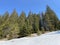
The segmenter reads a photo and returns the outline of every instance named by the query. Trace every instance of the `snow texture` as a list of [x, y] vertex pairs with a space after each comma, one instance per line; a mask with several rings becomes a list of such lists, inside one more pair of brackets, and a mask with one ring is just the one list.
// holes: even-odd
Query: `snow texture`
[[53, 32], [52, 32], [40, 35], [41, 36], [33, 37], [27, 37], [16, 39], [14, 39], [6, 41], [0, 41], [0, 45], [60, 45], [60, 31], [55, 31]]

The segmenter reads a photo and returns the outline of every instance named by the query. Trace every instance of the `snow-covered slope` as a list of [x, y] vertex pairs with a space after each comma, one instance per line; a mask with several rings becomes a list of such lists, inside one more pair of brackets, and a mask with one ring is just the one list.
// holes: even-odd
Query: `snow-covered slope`
[[7, 41], [0, 41], [0, 45], [60, 45], [60, 31], [57, 31], [48, 33], [44, 34], [40, 35], [42, 36], [32, 37], [26, 37], [18, 39], [14, 39]]

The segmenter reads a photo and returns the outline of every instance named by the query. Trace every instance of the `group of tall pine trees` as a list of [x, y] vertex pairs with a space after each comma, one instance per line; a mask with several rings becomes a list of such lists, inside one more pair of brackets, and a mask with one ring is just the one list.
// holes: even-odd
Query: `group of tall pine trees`
[[60, 21], [57, 17], [57, 16], [52, 9], [48, 6], [47, 7], [45, 13], [40, 14], [32, 13], [31, 10], [28, 14], [28, 15], [27, 17], [24, 11], [22, 11], [22, 13], [20, 15], [20, 17], [14, 8], [14, 10], [11, 15], [7, 12], [3, 15], [0, 15], [0, 38], [9, 38], [7, 39], [17, 38], [24, 37], [34, 33], [43, 33], [47, 31], [55, 31], [60, 29]]

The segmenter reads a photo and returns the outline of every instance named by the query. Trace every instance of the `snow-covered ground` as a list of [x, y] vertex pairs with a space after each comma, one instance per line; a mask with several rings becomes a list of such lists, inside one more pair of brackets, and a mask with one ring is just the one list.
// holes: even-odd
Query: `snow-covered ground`
[[0, 45], [60, 45], [60, 31], [54, 31], [56, 32], [52, 32], [40, 35], [41, 36], [33, 37], [26, 37], [18, 39], [14, 39], [7, 41], [0, 41]]

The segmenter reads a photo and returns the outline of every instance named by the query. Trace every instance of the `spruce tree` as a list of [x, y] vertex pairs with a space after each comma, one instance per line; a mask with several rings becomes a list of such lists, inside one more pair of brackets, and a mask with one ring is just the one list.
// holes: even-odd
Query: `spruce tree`
[[8, 10], [7, 13], [6, 11], [2, 17], [3, 18], [2, 21], [1, 30], [2, 28], [2, 33], [5, 33], [2, 35], [5, 39], [7, 34], [8, 34], [9, 28], [9, 15]]
[[53, 10], [48, 6], [47, 7], [47, 11], [51, 20], [52, 25], [54, 25], [54, 30], [57, 30], [57, 26], [59, 19], [58, 20], [57, 16]]
[[[17, 23], [18, 17], [18, 15], [15, 9], [14, 9], [13, 13], [10, 15], [9, 22], [9, 27], [10, 31], [8, 35], [9, 35], [9, 38], [14, 38], [18, 37], [19, 30], [18, 21]], [[10, 35], [11, 35], [11, 36], [10, 37]]]
[[30, 11], [28, 14], [27, 20], [28, 18], [29, 22], [29, 23], [32, 28], [32, 33], [34, 33], [33, 24], [34, 24], [33, 13]]
[[34, 24], [33, 25], [34, 31], [36, 34], [39, 29], [39, 27], [40, 17], [38, 13], [38, 15], [36, 14], [35, 13], [33, 19], [34, 17]]
[[18, 19], [19, 29], [19, 36], [22, 37], [26, 35], [24, 34], [26, 29], [25, 26], [26, 26], [25, 22], [26, 20], [26, 16], [25, 12], [22, 11], [22, 12], [19, 18], [18, 17], [19, 21]]
[[[48, 27], [50, 28], [50, 30], [57, 30], [57, 23], [58, 23], [58, 19], [55, 13], [54, 12], [48, 5], [45, 13], [45, 20], [46, 20], [45, 22], [46, 22], [47, 25], [49, 25], [49, 26], [47, 26], [47, 29], [48, 29]], [[50, 26], [50, 27], [49, 27]]]

